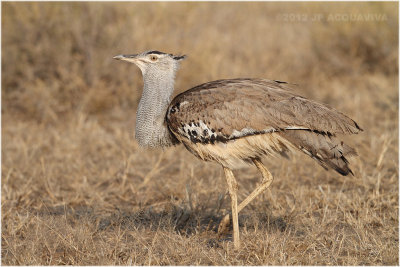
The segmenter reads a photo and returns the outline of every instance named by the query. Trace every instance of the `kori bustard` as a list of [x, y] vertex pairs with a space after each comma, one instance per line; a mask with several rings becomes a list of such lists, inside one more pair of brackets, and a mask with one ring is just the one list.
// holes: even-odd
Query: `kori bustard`
[[[285, 82], [262, 79], [230, 79], [213, 81], [199, 85], [180, 94], [170, 101], [174, 90], [175, 75], [184, 56], [178, 56], [157, 51], [147, 51], [139, 54], [114, 56], [114, 59], [122, 60], [136, 64], [142, 72], [144, 83], [143, 92], [138, 106], [135, 137], [141, 146], [150, 147], [166, 147], [182, 143], [189, 151], [202, 160], [217, 162], [222, 165], [228, 186], [231, 201], [234, 247], [239, 249], [239, 234], [238, 213], [257, 196], [268, 188], [273, 181], [273, 177], [260, 159], [267, 155], [285, 155], [290, 151], [298, 149], [313, 158], [325, 169], [332, 168], [343, 176], [351, 173], [346, 156], [356, 156], [356, 151], [336, 138], [336, 134], [355, 134], [362, 130], [357, 123], [345, 115], [326, 105], [307, 99], [287, 90], [289, 85]], [[238, 205], [237, 200], [238, 186], [232, 171], [240, 162], [253, 163], [262, 174], [262, 183]], [[229, 225], [230, 219], [229, 214], [224, 217], [219, 226], [219, 232]]]

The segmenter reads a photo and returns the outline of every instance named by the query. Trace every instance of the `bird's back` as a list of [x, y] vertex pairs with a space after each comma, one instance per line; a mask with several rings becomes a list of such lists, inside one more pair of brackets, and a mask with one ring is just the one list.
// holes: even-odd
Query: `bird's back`
[[356, 133], [361, 130], [358, 124], [343, 114], [328, 106], [302, 97], [293, 93], [285, 82], [258, 79], [233, 79], [214, 81], [197, 86], [182, 93], [175, 97], [168, 108], [166, 120], [170, 130], [188, 149], [201, 158], [207, 160], [213, 160], [232, 168], [236, 159], [246, 161], [267, 154], [284, 154], [293, 148], [298, 148], [317, 160], [323, 167], [331, 167], [344, 175], [351, 172], [347, 165], [346, 155], [354, 155], [355, 151], [337, 141], [334, 135]]

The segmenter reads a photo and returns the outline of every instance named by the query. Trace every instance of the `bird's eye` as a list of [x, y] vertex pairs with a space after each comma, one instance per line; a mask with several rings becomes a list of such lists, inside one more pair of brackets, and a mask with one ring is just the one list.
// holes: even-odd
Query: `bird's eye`
[[157, 56], [153, 55], [151, 57], [150, 55], [150, 59], [153, 61], [156, 61], [158, 59]]

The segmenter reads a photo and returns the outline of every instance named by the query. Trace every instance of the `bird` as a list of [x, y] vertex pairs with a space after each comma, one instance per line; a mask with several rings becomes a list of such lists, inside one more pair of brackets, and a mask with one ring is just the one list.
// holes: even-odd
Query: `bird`
[[[147, 148], [168, 147], [181, 144], [199, 159], [218, 163], [222, 166], [231, 201], [231, 212], [233, 228], [233, 239], [234, 249], [240, 249], [238, 213], [247, 205], [270, 186], [273, 180], [273, 176], [261, 161], [267, 156], [280, 156], [287, 157], [291, 152], [301, 151], [315, 160], [325, 169], [332, 169], [344, 176], [353, 174], [346, 157], [357, 156], [356, 150], [342, 142], [336, 135], [356, 134], [363, 130], [355, 121], [330, 106], [306, 98], [294, 93], [291, 84], [283, 81], [257, 78], [244, 78], [224, 79], [207, 82], [180, 93], [172, 99], [176, 74], [185, 55], [176, 55], [153, 50], [149, 50], [138, 54], [121, 54], [112, 58], [135, 64], [141, 70], [143, 78], [143, 89], [136, 115], [135, 137], [139, 145]], [[261, 183], [239, 205], [237, 198], [238, 184], [233, 173], [234, 169], [244, 164], [254, 164], [261, 174], [262, 178]], [[228, 212], [219, 223], [218, 233], [222, 232], [230, 223], [230, 216]]]

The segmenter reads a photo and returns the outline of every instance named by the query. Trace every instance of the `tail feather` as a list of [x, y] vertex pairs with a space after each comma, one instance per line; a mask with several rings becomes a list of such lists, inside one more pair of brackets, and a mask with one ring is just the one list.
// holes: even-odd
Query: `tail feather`
[[280, 132], [281, 135], [298, 148], [308, 155], [316, 160], [320, 165], [326, 169], [332, 168], [339, 173], [344, 176], [348, 175], [350, 172], [353, 176], [353, 173], [349, 167], [349, 161], [345, 158], [358, 155], [354, 149], [346, 145], [341, 141], [337, 140], [334, 136], [329, 136], [325, 134], [304, 130], [288, 130], [286, 131]]

